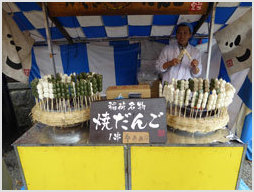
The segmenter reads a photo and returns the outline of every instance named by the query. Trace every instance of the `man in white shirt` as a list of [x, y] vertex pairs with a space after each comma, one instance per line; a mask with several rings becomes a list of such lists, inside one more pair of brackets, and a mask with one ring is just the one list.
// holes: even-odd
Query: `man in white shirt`
[[[179, 79], [183, 79], [196, 78], [200, 76], [202, 69], [201, 60], [201, 56], [200, 51], [196, 48], [190, 45], [188, 41], [191, 37], [193, 32], [193, 28], [191, 24], [187, 23], [182, 23], [177, 26], [176, 36], [177, 42], [173, 42], [163, 48], [157, 61], [156, 62], [156, 67], [158, 71], [162, 73], [162, 82], [166, 81], [170, 83], [172, 78]], [[178, 57], [182, 49], [187, 49], [185, 50], [189, 53], [188, 57], [186, 53], [180, 60]]]

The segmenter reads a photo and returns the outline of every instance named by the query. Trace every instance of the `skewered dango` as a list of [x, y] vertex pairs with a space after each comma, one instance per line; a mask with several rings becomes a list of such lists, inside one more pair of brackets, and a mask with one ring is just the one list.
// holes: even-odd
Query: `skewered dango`
[[[197, 78], [185, 80], [175, 80], [173, 77], [170, 84], [162, 88], [162, 96], [165, 97], [167, 102], [169, 102], [170, 114], [175, 115], [181, 115], [181, 107], [185, 107], [183, 115], [185, 117], [186, 112], [186, 108], [190, 108], [190, 117], [196, 117], [198, 112], [199, 112], [201, 119], [201, 114], [206, 110], [206, 117], [214, 115], [220, 116], [225, 110], [233, 100], [233, 97], [235, 92], [235, 88], [229, 83], [222, 79], [215, 78], [210, 80], [206, 79]], [[175, 110], [171, 110], [173, 105]], [[176, 112], [179, 107], [179, 113]]]
[[[85, 72], [79, 74], [73, 73], [68, 76], [67, 74], [57, 73], [55, 77], [52, 75], [46, 75], [40, 79], [35, 78], [31, 83], [32, 93], [36, 100], [36, 104], [38, 104], [41, 110], [50, 111], [66, 112], [73, 110], [79, 110], [88, 107], [92, 101], [100, 99], [99, 93], [102, 91], [103, 76], [99, 74], [93, 73], [83, 73]], [[89, 103], [88, 104], [87, 99], [89, 99]]]

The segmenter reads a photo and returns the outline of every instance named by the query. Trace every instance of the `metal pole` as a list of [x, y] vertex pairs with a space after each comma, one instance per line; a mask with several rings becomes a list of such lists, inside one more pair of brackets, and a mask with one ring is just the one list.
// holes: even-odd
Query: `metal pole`
[[[173, 36], [172, 34], [172, 36], [154, 37], [136, 37], [120, 38], [116, 38], [98, 39], [90, 39], [84, 38], [76, 39], [78, 40], [73, 39], [73, 43], [82, 43], [99, 42], [118, 41], [124, 40], [133, 41], [150, 40], [154, 41], [155, 40], [159, 40], [164, 39], [168, 40], [169, 39], [175, 39], [175, 35]], [[68, 44], [70, 43], [66, 40], [52, 40], [52, 43], [56, 45], [59, 45]], [[194, 38], [201, 39], [210, 37], [207, 35], [202, 36], [196, 35], [195, 35]], [[44, 45], [47, 43], [44, 41], [40, 42], [35, 42], [34, 46], [35, 45]]]
[[44, 1], [42, 4], [42, 6], [45, 24], [46, 33], [48, 46], [49, 54], [49, 56], [51, 63], [53, 66], [54, 72], [55, 77], [56, 75], [56, 69], [54, 57], [53, 52], [51, 39], [51, 35], [49, 30], [48, 15], [46, 4]]
[[208, 50], [207, 68], [206, 73], [206, 77], [207, 79], [209, 74], [210, 68], [211, 55], [212, 45], [213, 36], [214, 26], [215, 13], [216, 9], [216, 3], [214, 3], [213, 6], [212, 14], [210, 23], [209, 32]]

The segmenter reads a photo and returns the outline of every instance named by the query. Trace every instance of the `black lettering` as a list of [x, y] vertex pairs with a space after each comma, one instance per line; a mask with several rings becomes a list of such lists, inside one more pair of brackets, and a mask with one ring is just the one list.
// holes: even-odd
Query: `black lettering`
[[166, 8], [167, 7], [169, 7], [171, 3], [170, 2], [166, 3], [168, 2], [159, 2], [157, 3], [157, 7], [159, 10], [162, 6]]
[[86, 9], [88, 9], [89, 8], [87, 4], [84, 2], [82, 2], [83, 7]]
[[75, 3], [73, 2], [66, 2], [66, 7], [70, 5], [69, 4], [73, 7]]
[[174, 6], [183, 6], [184, 4], [184, 2], [173, 2]]
[[167, 3], [166, 2], [162, 3], [162, 6], [165, 7], [169, 7], [171, 3], [169, 2]]
[[157, 4], [157, 8], [160, 9], [161, 7], [161, 3], [158, 2]]
[[95, 2], [97, 3], [93, 3], [93, 7], [96, 8], [102, 3], [99, 2]]
[[125, 137], [125, 138], [127, 142], [128, 143], [130, 139], [130, 137], [127, 133]]

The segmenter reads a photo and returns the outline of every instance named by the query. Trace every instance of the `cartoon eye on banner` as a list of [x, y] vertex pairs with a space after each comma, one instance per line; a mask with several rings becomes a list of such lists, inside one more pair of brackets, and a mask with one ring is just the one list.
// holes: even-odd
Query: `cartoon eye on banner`
[[227, 70], [229, 76], [234, 73], [241, 71], [247, 68], [250, 68], [252, 64], [252, 52], [252, 9], [248, 11], [241, 17], [237, 20], [220, 31], [216, 32], [215, 35], [218, 45], [221, 51], [224, 62], [226, 66]]
[[34, 40], [25, 33], [21, 32], [17, 25], [10, 15], [8, 15], [4, 10], [2, 13], [2, 49], [2, 69], [4, 74], [16, 80], [24, 83], [28, 83], [29, 74], [31, 67], [31, 51], [34, 41]]

